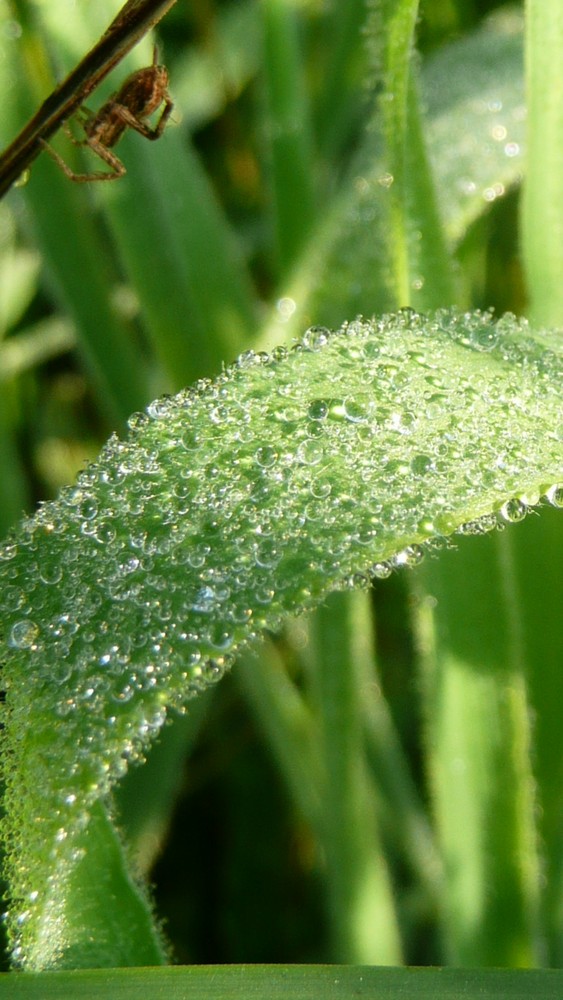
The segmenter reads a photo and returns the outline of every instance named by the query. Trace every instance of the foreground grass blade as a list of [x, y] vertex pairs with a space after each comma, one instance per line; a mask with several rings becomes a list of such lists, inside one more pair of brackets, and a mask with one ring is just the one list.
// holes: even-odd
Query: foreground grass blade
[[208, 966], [129, 970], [107, 970], [67, 973], [27, 974], [23, 976], [6, 975], [0, 978], [0, 1000], [137, 1000], [141, 996], [158, 996], [159, 1000], [184, 1000], [188, 996], [203, 1000], [320, 1000], [353, 1000], [363, 994], [373, 1000], [402, 1000], [406, 997], [421, 1000], [526, 1000], [559, 1000], [563, 992], [563, 970], [523, 971], [377, 968], [372, 966], [256, 966]]
[[520, 519], [528, 503], [542, 496], [561, 507], [563, 471], [561, 408], [563, 349], [548, 331], [536, 335], [509, 316], [494, 324], [488, 315], [442, 312], [425, 319], [409, 312], [366, 323], [354, 322], [333, 335], [313, 327], [291, 353], [282, 349], [270, 358], [249, 353], [214, 381], [151, 404], [146, 413], [133, 415], [127, 440], [110, 439], [100, 458], [59, 498], [22, 524], [0, 551], [3, 629], [6, 813], [3, 832], [12, 902], [9, 928], [18, 959], [29, 968], [64, 963], [64, 935], [58, 926], [59, 954], [42, 954], [37, 942], [49, 940], [44, 903], [56, 884], [64, 910], [76, 859], [76, 839], [87, 824], [91, 808], [138, 757], [164, 721], [169, 706], [178, 706], [221, 676], [237, 652], [267, 628], [276, 628], [285, 616], [320, 604], [332, 589], [351, 587], [396, 565], [416, 565], [422, 556], [421, 543], [430, 543], [479, 518], [480, 528]]

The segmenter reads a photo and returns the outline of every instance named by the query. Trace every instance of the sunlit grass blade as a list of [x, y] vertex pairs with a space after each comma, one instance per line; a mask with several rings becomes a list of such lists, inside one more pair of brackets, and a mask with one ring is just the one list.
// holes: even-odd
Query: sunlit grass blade
[[64, 879], [64, 884], [54, 885], [42, 895], [44, 937], [39, 935], [35, 943], [37, 954], [35, 961], [30, 955], [31, 965], [45, 961], [48, 955], [55, 956], [59, 968], [87, 967], [92, 968], [164, 965], [168, 957], [162, 935], [157, 926], [145, 891], [130, 873], [127, 855], [103, 805], [97, 803], [90, 816], [87, 828], [78, 836], [75, 846], [76, 861], [67, 878], [59, 870], [58, 879]]
[[390, 222], [389, 246], [394, 287], [395, 306], [402, 307], [413, 304], [409, 256], [409, 237], [410, 215], [408, 201], [407, 144], [409, 140], [407, 127], [409, 94], [412, 89], [412, 57], [418, 0], [382, 0], [371, 8], [371, 16], [367, 24], [367, 35], [372, 51], [373, 71], [377, 73], [382, 92], [377, 103], [377, 112], [373, 119], [383, 143], [383, 172], [388, 179], [388, 191]]
[[563, 77], [560, 66], [560, 55], [563, 45], [563, 13], [557, 0], [526, 0], [526, 82], [528, 113], [528, 153], [526, 167], [526, 183], [522, 206], [523, 256], [529, 288], [531, 315], [536, 322], [556, 326], [563, 326], [563, 290], [561, 279], [563, 268], [563, 215], [560, 207], [563, 200]]
[[375, 964], [401, 964], [401, 943], [390, 878], [378, 831], [375, 791], [366, 764], [361, 706], [363, 689], [373, 672], [373, 650], [369, 641], [370, 606], [366, 594], [333, 595], [312, 620], [312, 698], [317, 710], [323, 780], [320, 823], [327, 870], [327, 891], [332, 953], [339, 962], [371, 962]]
[[530, 719], [518, 594], [510, 552], [511, 536], [495, 534], [476, 543], [475, 539], [460, 541], [459, 550], [443, 553], [438, 561], [428, 561], [420, 572], [427, 597], [422, 605], [421, 641], [429, 669], [426, 677], [429, 762], [438, 840], [444, 860], [443, 915], [444, 960], [453, 965], [527, 967], [542, 961], [539, 915], [540, 865], [535, 824], [536, 804], [532, 767]]
[[562, 848], [563, 806], [561, 791], [563, 783], [563, 760], [561, 752], [561, 734], [563, 730], [563, 680], [561, 666], [563, 659], [563, 637], [561, 626], [560, 568], [563, 557], [563, 527], [557, 511], [544, 511], [541, 518], [530, 518], [513, 535], [512, 543], [519, 603], [519, 621], [524, 649], [532, 719], [533, 751], [532, 761], [537, 787], [538, 807], [536, 817], [543, 864], [543, 876], [540, 883], [542, 918], [547, 948], [546, 963], [558, 967], [562, 962], [563, 920], [563, 852]]
[[[489, 212], [491, 204], [520, 181], [524, 159], [524, 115], [521, 14], [513, 10], [497, 14], [477, 31], [451, 43], [419, 65], [423, 115], [414, 88], [407, 95], [405, 191], [403, 197], [408, 220], [404, 227], [405, 281], [411, 305], [423, 309], [467, 296], [453, 281], [452, 263], [444, 243], [444, 232], [452, 252], [472, 224]], [[390, 241], [398, 238], [391, 220], [395, 181], [382, 153], [379, 121], [368, 132], [337, 195], [318, 222], [305, 249], [283, 290], [285, 296], [266, 328], [262, 343], [267, 346], [298, 333], [306, 317], [330, 325], [340, 322], [344, 313], [366, 315], [395, 307], [397, 299]]]
[[[477, 531], [522, 518], [530, 498], [546, 492], [553, 503], [563, 472], [560, 432], [562, 352], [554, 337], [544, 330], [536, 343], [528, 327], [509, 317], [494, 324], [489, 316], [443, 312], [427, 318], [402, 313], [370, 324], [355, 323], [330, 336], [313, 328], [298, 349], [268, 358], [249, 354], [215, 381], [152, 404], [146, 415], [134, 415], [128, 440], [111, 439], [101, 457], [58, 502], [45, 505], [5, 546], [0, 564], [10, 585], [2, 588], [8, 755], [4, 832], [13, 899], [11, 931], [26, 963], [26, 938], [38, 963], [37, 936], [44, 938], [40, 885], [55, 866], [63, 889], [73, 861], [73, 841], [93, 802], [104, 796], [161, 727], [168, 711], [216, 680], [245, 645], [286, 616], [322, 603], [332, 589], [353, 586], [357, 575], [420, 562], [420, 544], [453, 533], [462, 523], [478, 518]], [[34, 892], [40, 892], [21, 930], [18, 917]]]

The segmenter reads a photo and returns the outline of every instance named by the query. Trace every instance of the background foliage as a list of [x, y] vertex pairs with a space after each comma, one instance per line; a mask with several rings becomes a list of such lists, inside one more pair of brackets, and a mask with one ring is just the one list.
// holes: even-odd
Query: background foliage
[[[1, 286], [0, 515], [4, 531], [40, 499], [52, 497], [96, 452], [109, 433], [156, 396], [213, 373], [243, 349], [282, 343], [312, 324], [329, 324], [405, 305], [422, 310], [452, 304], [524, 311], [528, 306], [517, 243], [519, 183], [524, 166], [522, 14], [493, 4], [427, 2], [417, 31], [421, 53], [414, 75], [406, 73], [417, 4], [237, 2], [185, 4], [180, 0], [161, 25], [162, 49], [171, 75], [177, 122], [156, 145], [128, 135], [118, 149], [129, 171], [119, 184], [74, 187], [45, 156], [36, 162], [27, 185], [0, 206]], [[466, 539], [412, 573], [397, 572], [351, 600], [337, 596], [313, 618], [296, 620], [167, 729], [146, 766], [127, 775], [117, 795], [117, 815], [142, 873], [150, 873], [157, 907], [178, 962], [348, 961], [391, 964], [558, 965], [561, 960], [561, 649], [559, 564], [563, 543], [561, 516], [547, 509], [507, 532]], [[106, 27], [119, 3], [1, 2], [3, 107], [0, 139], [7, 142], [30, 111]], [[129, 69], [150, 61], [149, 41], [130, 56]], [[545, 314], [534, 304], [536, 319], [559, 323], [556, 304]], [[58, 146], [70, 162], [77, 152], [62, 138]], [[398, 99], [379, 100], [382, 81]]]

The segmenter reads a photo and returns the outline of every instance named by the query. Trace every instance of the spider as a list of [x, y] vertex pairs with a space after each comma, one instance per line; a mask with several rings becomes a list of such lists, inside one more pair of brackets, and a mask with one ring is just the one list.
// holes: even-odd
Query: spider
[[[67, 133], [76, 145], [88, 147], [110, 167], [111, 171], [95, 171], [87, 173], [75, 173], [52, 147], [42, 140], [41, 144], [70, 179], [77, 182], [119, 179], [127, 172], [124, 164], [111, 150], [118, 142], [127, 128], [132, 128], [147, 139], [154, 140], [160, 137], [173, 108], [173, 103], [168, 92], [168, 70], [157, 62], [158, 51], [154, 46], [152, 65], [129, 75], [115, 94], [94, 114], [83, 106], [80, 110], [83, 118], [82, 122], [85, 138], [76, 141], [67, 128]], [[165, 103], [156, 127], [152, 128], [143, 121]]]

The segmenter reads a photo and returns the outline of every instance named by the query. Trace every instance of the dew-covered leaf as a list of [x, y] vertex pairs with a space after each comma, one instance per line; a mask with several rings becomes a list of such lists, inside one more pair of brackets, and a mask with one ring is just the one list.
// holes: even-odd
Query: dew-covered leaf
[[461, 239], [469, 226], [511, 187], [520, 181], [524, 165], [526, 115], [524, 85], [523, 46], [523, 13], [515, 7], [494, 13], [476, 32], [440, 49], [425, 65], [421, 78], [423, 93], [427, 105], [428, 149], [434, 172], [438, 198], [447, 234], [454, 241]]
[[534, 334], [510, 316], [495, 323], [489, 315], [441, 312], [427, 318], [408, 312], [344, 326], [336, 333], [313, 327], [290, 352], [281, 347], [270, 356], [247, 354], [217, 378], [155, 403], [131, 418], [128, 438], [111, 438], [97, 461], [54, 501], [23, 522], [0, 551], [1, 651], [6, 692], [3, 767], [6, 787], [3, 837], [12, 902], [8, 926], [17, 959], [28, 968], [64, 963], [64, 927], [57, 926], [58, 953], [42, 954], [36, 942], [53, 940], [47, 924], [57, 910], [52, 894], [64, 896], [76, 858], [76, 845], [94, 804], [144, 751], [172, 707], [178, 708], [222, 675], [239, 649], [287, 616], [315, 606], [333, 589], [367, 584], [370, 575], [387, 576], [394, 566], [417, 564], [427, 545], [458, 530], [479, 531], [520, 518], [542, 496], [563, 507], [563, 348], [554, 333]]

